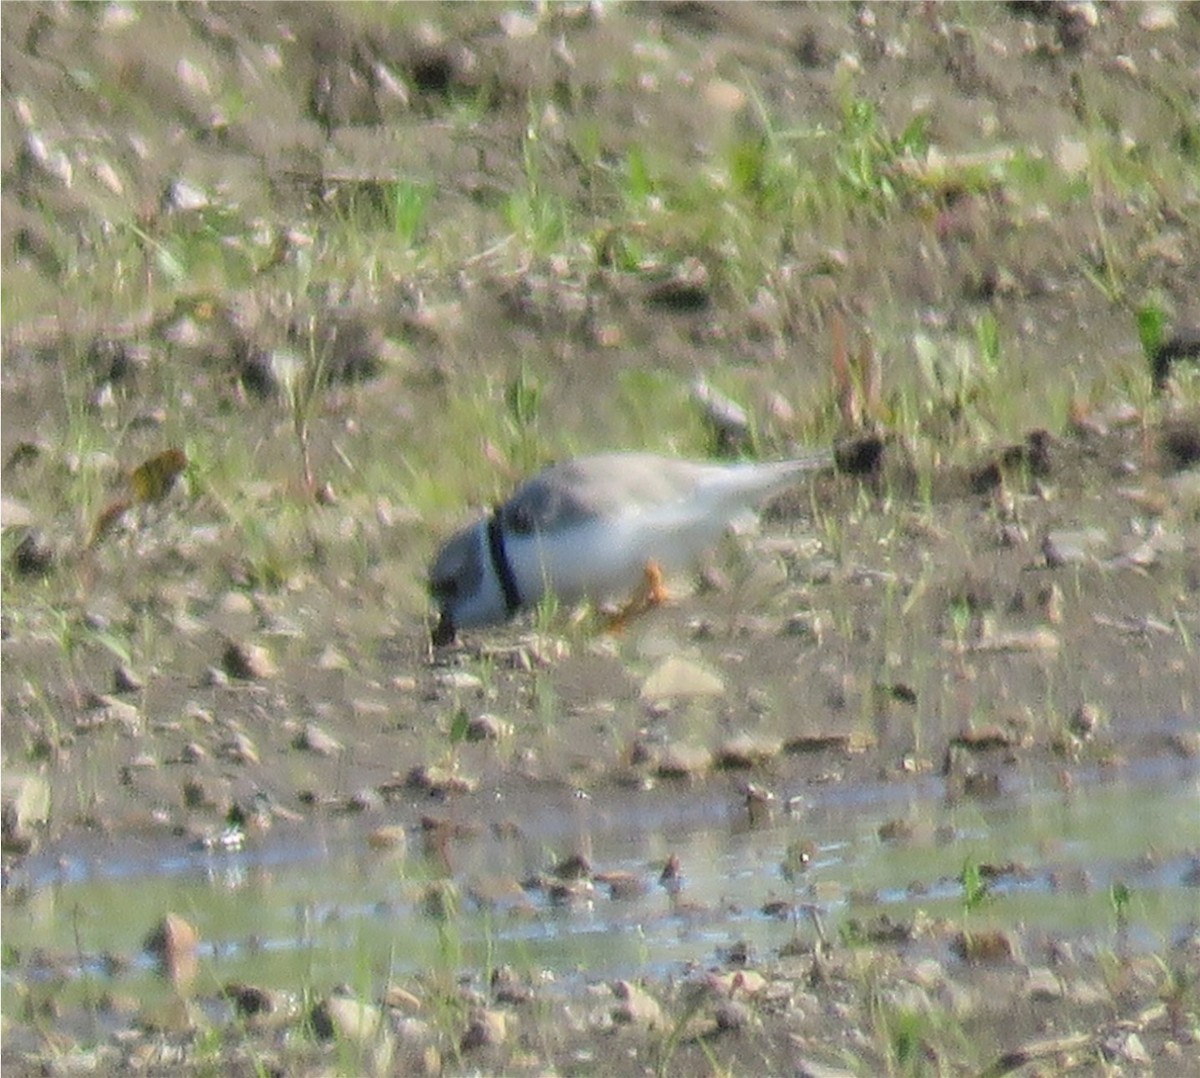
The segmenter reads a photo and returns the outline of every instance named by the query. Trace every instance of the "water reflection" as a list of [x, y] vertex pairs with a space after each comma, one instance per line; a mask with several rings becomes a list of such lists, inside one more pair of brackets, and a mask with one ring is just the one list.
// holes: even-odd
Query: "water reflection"
[[[177, 910], [201, 931], [200, 954], [218, 983], [233, 978], [283, 986], [344, 979], [356, 963], [383, 964], [392, 977], [438, 965], [508, 962], [565, 976], [614, 977], [677, 972], [689, 963], [711, 964], [721, 950], [740, 946], [768, 956], [797, 937], [814, 938], [818, 922], [834, 933], [850, 918], [961, 915], [965, 862], [986, 869], [989, 904], [981, 916], [1034, 933], [1113, 939], [1113, 887], [1129, 888], [1127, 945], [1160, 949], [1194, 919], [1200, 870], [1200, 786], [1194, 761], [1149, 760], [1127, 767], [1119, 780], [1101, 772], [1076, 772], [1072, 790], [1048, 792], [1010, 775], [1004, 798], [948, 799], [938, 780], [806, 788], [802, 803], [752, 823], [743, 796], [728, 788], [591, 801], [564, 795], [564, 804], [537, 813], [522, 805], [520, 827], [465, 829], [431, 858], [414, 838], [407, 856], [371, 848], [367, 834], [381, 819], [334, 817], [281, 826], [239, 848], [194, 850], [164, 839], [79, 843], [29, 859], [5, 899], [5, 1001], [19, 979], [149, 977], [153, 965], [138, 943], [166, 910]], [[573, 884], [555, 890], [552, 871], [570, 853], [582, 862]], [[454, 873], [444, 880], [447, 855]]]

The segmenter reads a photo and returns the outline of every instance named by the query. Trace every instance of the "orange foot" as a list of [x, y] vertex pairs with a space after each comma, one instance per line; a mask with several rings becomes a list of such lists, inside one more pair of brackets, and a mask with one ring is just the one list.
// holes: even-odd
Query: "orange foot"
[[606, 618], [603, 631], [613, 633], [621, 632], [632, 619], [666, 602], [669, 597], [662, 570], [656, 562], [648, 561], [644, 568], [644, 580], [625, 604], [617, 611]]

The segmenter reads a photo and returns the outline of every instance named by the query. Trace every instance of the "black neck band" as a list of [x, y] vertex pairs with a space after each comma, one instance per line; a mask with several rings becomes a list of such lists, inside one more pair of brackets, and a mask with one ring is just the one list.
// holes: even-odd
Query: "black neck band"
[[487, 526], [487, 536], [489, 552], [492, 564], [503, 593], [507, 617], [511, 618], [521, 607], [522, 603], [519, 588], [506, 552], [499, 507], [490, 514]]

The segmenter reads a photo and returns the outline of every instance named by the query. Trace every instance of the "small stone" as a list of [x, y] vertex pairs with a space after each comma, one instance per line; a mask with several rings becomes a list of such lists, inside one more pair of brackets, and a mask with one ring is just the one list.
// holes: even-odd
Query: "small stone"
[[30, 526], [34, 523], [35, 517], [31, 510], [23, 504], [6, 497], [0, 497], [0, 530], [7, 530], [15, 528], [25, 528]]
[[772, 819], [777, 802], [775, 793], [767, 787], [754, 783], [746, 783], [742, 790], [749, 819], [752, 826], [759, 826], [768, 822]]
[[933, 958], [925, 958], [916, 962], [910, 969], [910, 975], [914, 982], [919, 985], [927, 991], [933, 991], [943, 986], [947, 980], [945, 968], [942, 963]]
[[380, 792], [373, 788], [368, 787], [357, 790], [346, 798], [345, 805], [345, 811], [359, 813], [377, 811], [383, 807], [384, 799]]
[[618, 1002], [611, 1010], [611, 1018], [618, 1024], [635, 1026], [643, 1030], [650, 1031], [664, 1028], [664, 1018], [660, 1004], [648, 992], [625, 979], [612, 983], [611, 989]]
[[43, 534], [38, 529], [30, 529], [14, 550], [11, 558], [14, 569], [22, 576], [45, 576], [54, 568], [55, 554], [53, 548]]
[[701, 776], [711, 768], [713, 761], [712, 753], [705, 747], [676, 742], [663, 748], [657, 758], [656, 767], [658, 774], [664, 777], [693, 778]]
[[327, 645], [317, 660], [317, 668], [326, 671], [345, 671], [350, 669], [350, 662], [347, 657], [331, 645]]
[[1194, 731], [1177, 731], [1168, 736], [1167, 742], [1172, 751], [1178, 756], [1185, 759], [1195, 759], [1200, 757], [1200, 732]]
[[798, 735], [787, 740], [784, 747], [788, 753], [812, 753], [833, 750], [839, 750], [845, 752], [851, 751], [851, 735], [840, 733], [814, 733]]
[[735, 83], [719, 78], [713, 78], [703, 87], [703, 96], [706, 103], [715, 111], [722, 114], [731, 115], [735, 113], [745, 106], [747, 99], [745, 91]]
[[1079, 705], [1072, 714], [1067, 725], [1073, 734], [1085, 740], [1091, 739], [1101, 722], [1101, 714], [1099, 708], [1094, 704], [1085, 702]]
[[402, 825], [383, 825], [370, 832], [367, 837], [367, 843], [370, 848], [377, 850], [386, 850], [393, 853], [398, 852], [402, 853], [406, 851], [408, 839], [406, 828]]
[[810, 611], [800, 611], [789, 615], [784, 621], [780, 631], [780, 635], [799, 638], [806, 643], [819, 646], [824, 638], [824, 623], [820, 616]]
[[143, 718], [139, 709], [133, 705], [109, 695], [99, 695], [96, 699], [101, 717], [97, 725], [105, 725], [111, 722], [120, 726], [126, 734], [134, 735], [141, 731], [143, 724]]
[[1173, 29], [1178, 25], [1178, 16], [1175, 3], [1151, 3], [1143, 6], [1137, 23], [1142, 30], [1155, 31]]
[[505, 11], [500, 14], [498, 20], [503, 31], [508, 37], [518, 39], [533, 37], [538, 33], [539, 23], [537, 16], [517, 11]]
[[1038, 604], [1047, 622], [1052, 625], [1059, 625], [1063, 622], [1065, 597], [1062, 588], [1056, 581], [1039, 591], [1037, 598]]
[[1055, 1001], [1063, 998], [1064, 991], [1062, 982], [1049, 967], [1034, 967], [1029, 970], [1024, 988], [1025, 995], [1031, 1003], [1043, 1003]]
[[363, 1002], [343, 993], [335, 993], [323, 1000], [314, 1007], [311, 1017], [312, 1030], [323, 1040], [342, 1039], [361, 1048], [371, 1045], [380, 1034], [383, 1018], [383, 1011], [375, 1005]]
[[521, 883], [515, 876], [506, 874], [496, 875], [487, 874], [475, 877], [468, 888], [468, 894], [473, 904], [481, 908], [488, 909], [524, 910], [529, 908], [527, 894]]
[[594, 880], [597, 884], [607, 887], [611, 898], [618, 901], [638, 898], [647, 893], [648, 885], [644, 879], [633, 873], [620, 870], [595, 873]]
[[1021, 738], [1019, 734], [1010, 728], [993, 723], [988, 723], [962, 730], [952, 739], [951, 744], [963, 747], [978, 752], [1010, 747], [1020, 744]]
[[752, 768], [768, 762], [780, 754], [783, 748], [783, 743], [781, 739], [763, 735], [747, 734], [732, 737], [722, 743], [716, 750], [716, 761], [718, 766], [728, 768]]
[[721, 677], [697, 663], [676, 655], [663, 660], [644, 682], [641, 691], [641, 697], [644, 702], [653, 703], [671, 699], [715, 696], [724, 693], [726, 687]]
[[987, 635], [979, 640], [964, 644], [951, 641], [946, 643], [947, 650], [954, 654], [976, 653], [980, 654], [1009, 652], [1016, 653], [1026, 652], [1033, 653], [1056, 654], [1062, 645], [1058, 634], [1046, 628], [1025, 631], [995, 632]]
[[313, 752], [319, 756], [328, 757], [336, 755], [343, 751], [343, 745], [315, 723], [307, 723], [296, 737], [293, 743], [296, 748]]
[[578, 853], [573, 853], [563, 858], [553, 869], [553, 873], [557, 878], [569, 880], [590, 878], [592, 874], [592, 866], [586, 857]]
[[1018, 960], [1019, 950], [1015, 937], [1001, 930], [982, 930], [978, 931], [958, 933], [951, 942], [951, 948], [960, 958], [972, 964], [1005, 962]]
[[221, 663], [222, 669], [229, 677], [244, 680], [263, 680], [275, 677], [278, 671], [268, 651], [260, 645], [243, 645], [230, 642], [223, 653]]
[[883, 822], [876, 830], [881, 841], [891, 843], [907, 843], [913, 841], [917, 833], [917, 829], [912, 821], [902, 818], [896, 818]]
[[714, 992], [722, 996], [731, 997], [738, 995], [752, 997], [761, 994], [768, 985], [767, 979], [760, 973], [754, 970], [734, 970], [719, 974], [710, 975], [706, 982], [707, 986]]
[[[206, 208], [210, 203], [209, 196], [198, 186], [182, 178], [174, 181], [164, 195], [163, 200], [166, 207], [181, 212], [187, 212]], [[186, 61], [181, 61], [181, 66], [186, 64]], [[190, 70], [192, 65], [186, 65]]]
[[1056, 530], [1048, 532], [1043, 539], [1041, 549], [1047, 565], [1052, 568], [1068, 565], [1088, 564], [1097, 562], [1099, 552], [1108, 542], [1108, 535], [1101, 528], [1087, 528], [1074, 530]]
[[23, 853], [32, 848], [35, 828], [48, 822], [51, 804], [50, 786], [45, 778], [39, 774], [15, 772], [5, 768], [2, 796], [2, 834], [3, 846], [6, 852]]
[[164, 976], [178, 988], [186, 987], [194, 978], [198, 968], [199, 933], [191, 924], [175, 913], [169, 911], [144, 941], [144, 948], [155, 957]]
[[490, 981], [490, 987], [493, 999], [497, 1002], [513, 1005], [527, 1004], [535, 998], [535, 992], [532, 986], [509, 965], [501, 965], [493, 971]]
[[223, 991], [237, 1015], [245, 1019], [249, 1019], [261, 1025], [265, 1020], [285, 1010], [281, 997], [270, 989], [238, 982], [225, 985]]
[[504, 1012], [492, 1009], [479, 1009], [473, 1014], [460, 1042], [462, 1051], [471, 1051], [487, 1046], [496, 1046], [504, 1043], [508, 1035], [507, 1017]]
[[123, 664], [119, 664], [114, 668], [113, 679], [113, 692], [117, 694], [139, 692], [144, 686], [144, 682], [128, 667]]
[[483, 682], [478, 676], [463, 670], [452, 670], [450, 671], [440, 671], [435, 677], [436, 684], [440, 687], [454, 691], [473, 691], [482, 689]]
[[405, 782], [409, 787], [439, 795], [470, 793], [478, 786], [477, 780], [469, 779], [445, 768], [432, 765], [418, 765], [410, 770]]
[[670, 274], [652, 283], [646, 290], [645, 298], [648, 305], [677, 312], [694, 312], [708, 308], [712, 301], [710, 275], [704, 263], [697, 256], [684, 259]]
[[403, 1011], [410, 1014], [418, 1013], [424, 1008], [421, 999], [411, 992], [397, 985], [389, 985], [384, 994], [384, 1005], [391, 1009]]
[[751, 433], [750, 419], [746, 411], [729, 397], [712, 387], [704, 378], [700, 378], [692, 386], [692, 397], [702, 411], [704, 419], [712, 430], [720, 447], [728, 451], [745, 446], [749, 441]]
[[466, 740], [471, 742], [488, 741], [497, 741], [512, 734], [513, 730], [513, 724], [490, 713], [485, 713], [471, 719], [468, 723], [466, 729]]
[[1115, 1034], [1107, 1040], [1104, 1046], [1109, 1057], [1118, 1057], [1139, 1068], [1147, 1068], [1151, 1066], [1153, 1061], [1142, 1040], [1136, 1031], [1122, 1031]]
[[738, 1000], [721, 1000], [714, 1009], [713, 1016], [718, 1032], [738, 1032], [747, 1028], [753, 1023], [753, 1011], [744, 1003]]
[[231, 738], [221, 744], [217, 753], [223, 758], [239, 764], [257, 764], [261, 761], [258, 751], [253, 739], [243, 732], [239, 731], [233, 734]]
[[231, 590], [222, 596], [217, 607], [221, 614], [239, 616], [255, 616], [254, 604], [250, 597], [244, 592], [239, 590]]
[[1090, 154], [1087, 143], [1083, 140], [1063, 135], [1058, 139], [1054, 151], [1055, 162], [1060, 170], [1067, 176], [1077, 176], [1086, 172], [1090, 161]]
[[575, 907], [592, 909], [596, 885], [589, 879], [580, 878], [572, 880], [556, 880], [548, 882], [546, 889], [548, 899], [554, 906], [571, 908]]

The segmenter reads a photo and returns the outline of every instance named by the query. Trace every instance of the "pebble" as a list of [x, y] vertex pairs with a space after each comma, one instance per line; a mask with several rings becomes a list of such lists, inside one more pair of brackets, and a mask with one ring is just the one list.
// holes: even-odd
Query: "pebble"
[[1056, 530], [1048, 532], [1043, 539], [1041, 549], [1047, 565], [1052, 568], [1068, 565], [1088, 564], [1096, 561], [1100, 550], [1108, 544], [1107, 532], [1099, 528], [1085, 528], [1072, 530]]
[[497, 741], [512, 734], [513, 730], [513, 724], [490, 713], [485, 713], [472, 718], [468, 723], [466, 729], [466, 740], [473, 742], [486, 741]]
[[190, 923], [177, 914], [169, 911], [145, 939], [143, 948], [155, 957], [164, 976], [180, 989], [189, 985], [194, 978], [198, 968], [199, 933]]
[[1025, 995], [1031, 1003], [1043, 1003], [1057, 1000], [1062, 998], [1064, 994], [1062, 982], [1049, 967], [1033, 967], [1028, 972], [1024, 988]]
[[1059, 635], [1046, 627], [1024, 631], [993, 632], [979, 640], [964, 644], [951, 641], [945, 644], [947, 650], [956, 655], [975, 653], [981, 654], [1010, 652], [1017, 653], [1023, 652], [1053, 654], [1058, 652], [1061, 643]]
[[408, 838], [406, 828], [402, 825], [383, 825], [370, 832], [367, 837], [367, 845], [371, 848], [377, 850], [386, 850], [393, 853], [406, 853]]
[[313, 1009], [311, 1016], [312, 1030], [323, 1040], [344, 1040], [361, 1048], [374, 1045], [381, 1032], [384, 1017], [383, 1012], [378, 1006], [363, 1002], [345, 994], [335, 993], [318, 1003]]
[[504, 1043], [508, 1036], [508, 1021], [504, 1012], [493, 1009], [478, 1009], [472, 1016], [460, 1042], [460, 1047], [464, 1052], [471, 1051], [487, 1046], [496, 1046]]
[[267, 649], [259, 645], [246, 645], [230, 642], [222, 654], [221, 669], [228, 677], [243, 680], [265, 680], [277, 676], [278, 670]]
[[751, 768], [768, 762], [780, 754], [783, 748], [783, 743], [781, 739], [769, 736], [745, 733], [730, 738], [720, 744], [716, 751], [716, 761], [719, 766], [729, 768]]
[[218, 747], [218, 755], [225, 759], [241, 764], [258, 764], [261, 759], [255, 742], [246, 733], [238, 731]]
[[665, 658], [644, 681], [641, 690], [641, 697], [644, 702], [652, 703], [675, 699], [714, 696], [725, 693], [725, 684], [720, 676], [694, 661], [677, 656]]
[[409, 772], [405, 783], [410, 787], [440, 795], [470, 793], [478, 786], [477, 780], [467, 778], [445, 768], [432, 765], [418, 765]]
[[435, 682], [441, 688], [456, 691], [470, 691], [481, 690], [483, 685], [481, 678], [464, 670], [451, 670], [449, 671], [439, 671], [435, 676]]
[[397, 985], [391, 985], [386, 990], [384, 996], [384, 1002], [387, 1007], [394, 1010], [399, 1010], [411, 1014], [419, 1013], [423, 1008], [423, 1004], [420, 998], [411, 992]]
[[1173, 29], [1178, 25], [1177, 5], [1173, 3], [1149, 3], [1142, 9], [1137, 23], [1141, 29], [1148, 31], [1155, 31]]
[[611, 989], [618, 1002], [610, 1011], [611, 1018], [616, 1024], [633, 1026], [646, 1031], [651, 1031], [664, 1028], [665, 1022], [661, 1006], [648, 992], [627, 980], [613, 982]]
[[51, 796], [49, 783], [42, 775], [18, 772], [5, 768], [2, 801], [3, 841], [6, 852], [24, 852], [32, 847], [36, 828], [48, 822], [51, 805]]
[[313, 752], [319, 756], [328, 757], [336, 755], [343, 751], [343, 745], [315, 723], [307, 723], [296, 737], [293, 743], [296, 748]]
[[657, 756], [656, 772], [663, 777], [683, 777], [692, 778], [701, 776], [711, 768], [713, 763], [713, 755], [707, 748], [678, 742], [664, 747]]
[[144, 681], [139, 677], [128, 667], [123, 664], [118, 664], [113, 670], [113, 691], [116, 694], [139, 692], [144, 686]]

